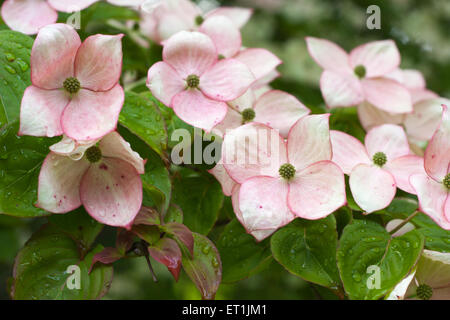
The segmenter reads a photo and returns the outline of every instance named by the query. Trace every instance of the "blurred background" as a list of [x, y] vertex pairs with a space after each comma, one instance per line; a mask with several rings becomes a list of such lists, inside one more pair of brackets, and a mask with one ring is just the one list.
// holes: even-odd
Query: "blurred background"
[[[347, 51], [360, 44], [374, 40], [393, 39], [399, 47], [402, 57], [401, 68], [411, 68], [420, 70], [426, 77], [428, 88], [445, 97], [450, 98], [450, 42], [448, 38], [450, 27], [450, 0], [404, 0], [386, 1], [364, 0], [261, 0], [212, 1], [202, 0], [196, 2], [205, 7], [219, 5], [235, 5], [255, 8], [253, 17], [243, 29], [243, 44], [247, 47], [263, 47], [272, 51], [283, 60], [283, 64], [278, 68], [282, 76], [273, 82], [272, 87], [286, 91], [298, 97], [303, 103], [312, 108], [323, 108], [323, 101], [318, 86], [321, 70], [308, 55], [304, 39], [305, 35], [326, 38], [339, 44]], [[159, 279], [159, 283], [153, 283], [144, 258], [122, 260], [114, 265], [114, 279], [110, 292], [106, 295], [105, 299], [199, 299], [201, 295], [183, 272], [177, 284], [164, 266], [154, 262], [154, 267]], [[290, 274], [275, 262], [271, 261], [262, 271], [248, 279], [232, 284], [222, 284], [216, 298], [221, 299], [309, 299], [332, 298], [332, 295], [318, 287], [313, 286]], [[8, 299], [7, 280], [11, 275], [13, 261], [16, 254], [30, 236], [47, 219], [18, 219], [0, 215], [0, 299]], [[375, 3], [381, 10], [381, 30], [369, 30], [366, 26], [366, 21], [369, 16], [366, 12], [367, 8]], [[99, 241], [106, 246], [114, 244], [115, 231], [111, 228], [105, 228]], [[145, 70], [137, 71], [144, 74]]]

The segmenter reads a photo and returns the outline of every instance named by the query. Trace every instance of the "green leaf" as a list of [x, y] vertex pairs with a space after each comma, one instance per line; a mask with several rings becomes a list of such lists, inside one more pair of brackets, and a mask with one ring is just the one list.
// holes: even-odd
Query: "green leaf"
[[165, 223], [173, 222], [182, 223], [183, 223], [183, 213], [180, 207], [174, 204], [170, 204], [170, 206], [164, 218]]
[[437, 251], [445, 253], [450, 253], [450, 230], [445, 230], [437, 226], [436, 228], [419, 228], [418, 230], [425, 238], [425, 248], [429, 250]]
[[337, 239], [336, 222], [334, 216], [331, 215], [326, 218], [318, 220], [305, 220], [297, 219], [287, 226], [277, 231], [271, 238], [271, 247], [274, 258], [290, 272], [310, 282], [335, 289], [340, 285], [339, 274], [336, 263], [336, 255]]
[[221, 257], [223, 269], [222, 279], [224, 283], [235, 282], [246, 278], [253, 274], [260, 266], [269, 260], [271, 260], [272, 255], [270, 249], [270, 243], [268, 239], [258, 243], [256, 241], [251, 235], [247, 234], [245, 230], [236, 218], [227, 225], [216, 243]]
[[18, 123], [14, 122], [3, 127], [0, 131], [0, 148], [1, 152], [0, 157], [0, 212], [6, 214], [21, 217], [34, 217], [48, 215], [49, 213], [33, 206], [37, 199], [37, 188], [39, 171], [43, 161], [49, 152], [49, 146], [55, 143], [58, 139], [41, 138], [26, 136], [20, 137], [16, 135], [18, 131]]
[[30, 78], [30, 57], [33, 40], [31, 37], [18, 32], [3, 29], [0, 33], [0, 59], [1, 63], [0, 74], [0, 129], [4, 124], [13, 122], [19, 118], [21, 101], [25, 90], [31, 83]]
[[206, 237], [197, 233], [193, 233], [194, 239], [194, 253], [192, 259], [187, 251], [188, 250], [183, 250], [182, 263], [183, 268], [189, 277], [194, 283], [200, 292], [203, 298], [209, 300], [214, 298], [220, 284], [222, 275], [222, 268], [219, 253], [213, 243]]
[[150, 93], [145, 96], [130, 92], [126, 92], [124, 105], [119, 116], [119, 123], [136, 135], [146, 143], [161, 156], [164, 156], [164, 151], [167, 147], [167, 133], [164, 120], [158, 107], [158, 103]]
[[[372, 300], [381, 298], [386, 294], [409, 273], [416, 264], [421, 254], [424, 244], [424, 237], [416, 230], [411, 231], [400, 237], [392, 238], [390, 234], [380, 225], [371, 221], [356, 220], [346, 227], [340, 240], [340, 246], [337, 253], [339, 271], [346, 291], [350, 299], [357, 299]], [[374, 280], [378, 274], [376, 270], [379, 266], [379, 288], [375, 286]]]
[[365, 131], [361, 125], [358, 116], [356, 107], [350, 108], [335, 108], [331, 110], [330, 123], [330, 129], [342, 131], [355, 137], [361, 141], [364, 141]]
[[184, 217], [184, 223], [191, 231], [203, 234], [208, 234], [216, 222], [218, 215], [223, 203], [224, 197], [220, 184], [211, 176], [195, 172], [189, 169], [183, 169], [175, 174], [173, 182], [173, 202], [181, 207]]

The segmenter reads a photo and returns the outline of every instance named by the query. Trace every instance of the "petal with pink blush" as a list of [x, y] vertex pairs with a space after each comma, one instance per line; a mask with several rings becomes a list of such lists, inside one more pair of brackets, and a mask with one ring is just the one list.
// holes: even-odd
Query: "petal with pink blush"
[[396, 69], [400, 63], [400, 54], [394, 41], [390, 40], [383, 40], [381, 41], [374, 41], [357, 47], [350, 52], [350, 63], [353, 69], [354, 68], [359, 65], [365, 66], [366, 71], [366, 77], [372, 78], [382, 76]]
[[402, 83], [409, 89], [423, 89], [426, 87], [426, 83], [422, 73], [420, 71], [411, 69], [404, 69], [403, 71], [402, 69], [403, 77], [403, 81]]
[[64, 133], [71, 138], [75, 140], [96, 140], [115, 130], [120, 112], [124, 102], [124, 93], [121, 85], [117, 85], [110, 90], [105, 92], [95, 92], [83, 89], [79, 91], [66, 108], [62, 115], [61, 122]]
[[375, 153], [379, 152], [383, 152], [386, 156], [388, 162], [402, 156], [409, 155], [410, 151], [408, 140], [404, 131], [403, 128], [397, 125], [387, 124], [372, 128], [367, 134], [365, 138], [365, 145], [371, 160]]
[[404, 123], [405, 128], [408, 136], [420, 141], [430, 140], [438, 127], [442, 116], [442, 104], [450, 105], [450, 100], [442, 98], [435, 99], [431, 99], [422, 101], [414, 105], [414, 112], [410, 114], [406, 115]]
[[164, 62], [158, 62], [149, 69], [148, 74], [147, 86], [155, 97], [167, 106], [171, 106], [171, 102], [174, 96], [181, 92], [186, 88], [186, 84], [176, 71], [168, 64]]
[[80, 191], [81, 200], [88, 213], [95, 219], [101, 223], [113, 226], [129, 228], [141, 208], [142, 200], [142, 184], [140, 176], [132, 165], [123, 160], [115, 158], [104, 158], [98, 163], [92, 164], [84, 176], [81, 182]]
[[[284, 181], [280, 178], [276, 178], [264, 176], [259, 176], [248, 179], [241, 185], [239, 195], [239, 208], [242, 214], [243, 220], [247, 230], [251, 231], [256, 230], [271, 230], [279, 228], [287, 224], [294, 219], [294, 215], [287, 206], [288, 189], [289, 189], [288, 183]], [[270, 193], [270, 197], [267, 196]]]
[[350, 174], [353, 168], [360, 164], [370, 164], [371, 162], [367, 153], [366, 149], [362, 143], [357, 139], [350, 135], [343, 132], [333, 130], [329, 132], [332, 146], [332, 157], [331, 161], [335, 162], [343, 171], [346, 174]]
[[295, 177], [289, 185], [288, 204], [293, 213], [299, 217], [306, 219], [313, 220], [324, 218], [342, 206], [346, 204], [345, 180], [342, 170], [334, 163], [330, 161], [321, 161], [311, 165], [299, 172], [297, 172]]
[[114, 158], [118, 158], [124, 160], [133, 166], [139, 174], [144, 174], [145, 170], [144, 166], [145, 162], [138, 153], [132, 150], [130, 144], [121, 137], [118, 133], [114, 131], [105, 136], [99, 143], [99, 146], [104, 157]]
[[192, 32], [182, 31], [172, 36], [165, 44], [163, 51], [163, 60], [174, 68], [181, 76], [184, 79], [193, 74], [199, 76], [212, 67], [218, 58], [217, 52], [214, 43], [207, 35], [197, 32]]
[[[449, 207], [448, 202], [449, 195], [448, 190], [446, 190], [442, 183], [437, 182], [425, 174], [419, 174], [410, 176], [410, 183], [416, 191], [419, 201], [419, 205], [420, 211], [426, 214], [438, 224], [442, 229], [450, 230], [450, 220], [448, 214]], [[445, 214], [445, 208], [447, 211], [447, 217]]]
[[364, 101], [364, 102], [358, 105], [357, 109], [358, 113], [358, 117], [364, 129], [367, 131], [371, 129], [376, 126], [382, 125], [387, 123], [394, 124], [402, 124], [407, 114], [396, 114], [385, 111], [378, 108], [374, 106], [368, 102]]
[[224, 16], [215, 16], [205, 20], [201, 26], [199, 30], [209, 36], [213, 41], [216, 47], [218, 55], [228, 58], [232, 57], [239, 52], [242, 43], [241, 36], [240, 32], [238, 28], [234, 26], [233, 22]]
[[38, 201], [36, 206], [53, 213], [65, 213], [73, 210], [79, 207], [81, 203], [79, 191], [81, 179], [86, 171], [89, 167], [89, 162], [83, 160], [75, 161], [68, 157], [62, 156], [52, 153], [50, 153], [45, 159], [39, 175], [38, 190]]
[[260, 122], [280, 131], [280, 133], [283, 137], [287, 137], [290, 128], [294, 125], [297, 120], [310, 113], [310, 110], [306, 107], [295, 97], [287, 93], [276, 90], [272, 90], [261, 96], [256, 102], [254, 108], [256, 114], [254, 120], [256, 122]]
[[66, 136], [63, 136], [63, 139], [54, 145], [50, 146], [50, 150], [55, 153], [59, 155], [69, 157], [75, 161], [79, 160], [83, 157], [86, 150], [97, 143], [97, 140], [89, 141], [75, 141]]
[[409, 179], [411, 175], [420, 173], [425, 174], [424, 168], [424, 164], [423, 158], [415, 155], [406, 155], [408, 156], [403, 156], [388, 162], [386, 164], [383, 168], [389, 171], [393, 176], [396, 182], [397, 187], [408, 193], [414, 194], [416, 193], [414, 189], [411, 185]]
[[249, 178], [257, 176], [266, 176], [279, 177], [279, 167], [288, 162], [285, 142], [276, 130], [261, 124], [253, 122], [239, 127], [225, 134], [224, 140], [222, 146], [222, 158], [224, 166], [231, 178], [241, 184]]
[[225, 118], [228, 108], [226, 103], [212, 100], [203, 95], [203, 93], [195, 89], [190, 89], [177, 94], [172, 101], [172, 107], [177, 116], [187, 123], [199, 128], [201, 128], [209, 132], [215, 126]]
[[355, 201], [366, 213], [371, 213], [375, 211], [380, 210], [388, 206], [392, 201], [396, 192], [396, 184], [393, 176], [387, 171], [377, 166], [364, 164], [360, 164], [354, 168], [350, 174], [349, 182], [351, 191]]
[[30, 61], [31, 65], [31, 80], [34, 85], [43, 89], [51, 89], [62, 88], [65, 80], [74, 75], [74, 63], [76, 54], [81, 44], [81, 41], [76, 31], [72, 27], [65, 24], [54, 24], [42, 28], [37, 36], [32, 49]]
[[415, 106], [415, 104], [424, 100], [433, 99], [439, 98], [439, 96], [435, 93], [429, 90], [425, 89], [409, 89], [409, 91], [411, 95], [413, 105]]
[[385, 111], [393, 113], [408, 113], [413, 111], [412, 100], [411, 95], [406, 88], [395, 81], [388, 79], [379, 78], [375, 79], [363, 79], [361, 83], [366, 100], [373, 105]]
[[13, 30], [31, 35], [38, 33], [39, 29], [47, 25], [53, 24], [57, 21], [58, 13], [51, 7], [50, 7], [46, 1], [26, 0], [5, 0], [1, 9], [1, 15], [5, 23]]
[[241, 114], [234, 110], [230, 108], [229, 107], [226, 115], [224, 119], [213, 128], [213, 132], [221, 137], [222, 137], [226, 134], [227, 130], [232, 130], [242, 125], [242, 121], [243, 119]]
[[450, 162], [450, 112], [447, 106], [443, 104], [442, 118], [438, 128], [434, 134], [426, 149], [424, 158], [425, 164], [425, 169], [428, 175], [440, 183], [449, 172]]
[[61, 12], [66, 12], [68, 13], [80, 11], [88, 7], [94, 3], [100, 1], [98, 0], [75, 0], [77, 1], [71, 0], [47, 0], [52, 7]]
[[237, 98], [226, 103], [233, 109], [237, 110], [241, 112], [246, 109], [251, 108], [253, 108], [255, 101], [255, 95], [252, 89], [248, 89], [244, 94]]
[[258, 81], [274, 72], [276, 67], [282, 63], [280, 59], [268, 50], [260, 48], [252, 48], [250, 49], [245, 49], [239, 52], [234, 58], [245, 64], [250, 70]]
[[233, 188], [237, 185], [235, 181], [231, 179], [231, 178], [226, 171], [222, 164], [218, 163], [215, 167], [207, 171], [211, 174], [219, 181], [222, 187], [222, 189], [223, 193], [227, 196], [231, 196]]
[[254, 10], [248, 8], [236, 7], [220, 7], [213, 10], [204, 15], [208, 18], [216, 16], [224, 16], [231, 20], [235, 26], [239, 29], [243, 27], [247, 23], [251, 16]]
[[234, 59], [223, 59], [218, 62], [201, 76], [200, 81], [200, 88], [205, 95], [212, 99], [220, 101], [225, 101], [227, 102], [235, 99], [243, 95], [249, 88], [255, 80], [253, 75], [245, 64]]
[[69, 104], [69, 100], [64, 91], [56, 89], [57, 90], [44, 90], [34, 86], [30, 86], [25, 91], [22, 99], [20, 113], [20, 124], [19, 135], [45, 136], [50, 137], [62, 135], [63, 131], [60, 122], [61, 116], [65, 108]]
[[364, 100], [364, 94], [359, 80], [353, 75], [344, 75], [325, 70], [322, 74], [320, 80], [320, 88], [326, 104], [329, 108], [340, 107], [348, 107], [356, 105], [360, 103]]
[[310, 115], [302, 118], [293, 126], [289, 132], [287, 142], [288, 155], [289, 163], [291, 164], [299, 171], [318, 161], [327, 160], [331, 160], [332, 156], [332, 151], [329, 128], [329, 114], [323, 114], [321, 115]]
[[307, 37], [306, 40], [307, 47], [310, 55], [315, 61], [319, 65], [325, 70], [334, 71], [332, 72], [344, 75], [353, 73], [353, 71], [350, 67], [348, 54], [340, 47], [336, 44], [332, 42], [325, 39], [321, 39], [312, 37]]
[[87, 38], [79, 48], [75, 61], [75, 76], [80, 82], [82, 87], [88, 89], [95, 91], [105, 91], [109, 90], [117, 84], [121, 75], [122, 65], [122, 45], [121, 40], [123, 35], [108, 36], [104, 35], [95, 35]]

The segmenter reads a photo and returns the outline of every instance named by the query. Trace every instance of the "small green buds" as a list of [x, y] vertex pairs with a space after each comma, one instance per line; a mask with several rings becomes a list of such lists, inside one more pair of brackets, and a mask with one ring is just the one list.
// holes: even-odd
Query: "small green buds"
[[198, 87], [200, 83], [200, 78], [196, 75], [192, 74], [187, 77], [186, 82], [188, 88], [198, 88]]
[[250, 108], [246, 108], [248, 109], [244, 109], [241, 114], [242, 114], [242, 122], [245, 123], [252, 121], [255, 117], [256, 114], [255, 113], [254, 109]]
[[354, 68], [354, 72], [357, 77], [360, 78], [360, 79], [365, 77], [366, 73], [366, 68], [362, 65], [358, 65]]
[[444, 186], [448, 189], [450, 189], [450, 173], [448, 173], [443, 180], [443, 182]]
[[433, 291], [433, 290], [430, 286], [425, 284], [422, 284], [418, 286], [416, 290], [417, 297], [423, 300], [428, 300], [432, 297]]
[[78, 79], [73, 77], [70, 77], [66, 79], [63, 84], [64, 89], [71, 94], [75, 94], [76, 93], [81, 89], [81, 85]]
[[375, 164], [381, 167], [387, 162], [387, 158], [385, 154], [382, 152], [378, 152], [374, 154], [373, 159], [374, 164]]
[[92, 163], [95, 163], [101, 160], [102, 156], [102, 154], [100, 148], [96, 146], [91, 146], [93, 147], [88, 148], [85, 153], [87, 160]]
[[279, 172], [280, 176], [286, 180], [288, 180], [292, 179], [295, 175], [296, 170], [294, 166], [288, 163], [285, 163], [280, 167]]
[[199, 16], [196, 16], [195, 21], [196, 25], [199, 26], [202, 24], [203, 24], [204, 20], [204, 19], [201, 15], [197, 15]]

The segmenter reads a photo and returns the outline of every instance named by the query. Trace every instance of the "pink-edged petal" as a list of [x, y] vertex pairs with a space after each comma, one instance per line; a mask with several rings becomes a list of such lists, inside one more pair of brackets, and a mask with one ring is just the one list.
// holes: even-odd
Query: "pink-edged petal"
[[289, 163], [292, 164], [298, 172], [316, 162], [324, 160], [331, 160], [332, 156], [332, 151], [329, 128], [329, 114], [323, 114], [319, 115], [312, 115], [306, 116], [297, 121], [288, 133], [287, 146]]
[[302, 117], [309, 114], [310, 110], [305, 106], [295, 97], [285, 92], [277, 90], [272, 90], [261, 96], [256, 102], [254, 108], [256, 114], [254, 120], [256, 122], [260, 122], [280, 131], [280, 133], [283, 137], [287, 137], [290, 128]]
[[233, 22], [234, 26], [239, 29], [243, 27], [247, 23], [251, 16], [254, 10], [248, 8], [236, 7], [221, 7], [212, 10], [205, 15], [208, 18], [216, 16], [225, 16]]
[[225, 16], [216, 16], [208, 18], [204, 21], [199, 30], [200, 32], [204, 33], [210, 37], [213, 41], [216, 47], [218, 55], [228, 58], [233, 57], [237, 53], [238, 53], [241, 47], [242, 41], [240, 32], [238, 28], [234, 26], [233, 22]]
[[5, 23], [13, 30], [21, 32], [30, 35], [38, 33], [39, 29], [45, 26], [56, 22], [58, 16], [56, 11], [51, 7], [50, 7], [46, 1], [26, 0], [5, 0], [1, 8], [1, 15]]
[[224, 136], [227, 132], [227, 130], [232, 130], [242, 125], [242, 121], [243, 119], [241, 114], [234, 110], [230, 108], [229, 107], [226, 115], [224, 119], [213, 128], [213, 133], [219, 135], [220, 137], [224, 137]]
[[147, 86], [155, 97], [167, 106], [171, 106], [171, 102], [174, 96], [181, 92], [185, 89], [186, 84], [176, 71], [168, 64], [164, 62], [158, 62], [151, 67], [148, 72]]
[[320, 80], [320, 88], [326, 104], [329, 108], [340, 107], [348, 107], [356, 105], [362, 102], [364, 98], [362, 87], [359, 80], [353, 74], [340, 74], [330, 71], [325, 70], [322, 74]]
[[142, 184], [140, 176], [133, 166], [127, 162], [123, 160], [115, 158], [104, 158], [98, 163], [92, 164], [82, 179], [80, 189], [80, 195], [82, 203], [87, 211], [93, 218], [102, 223], [113, 226], [129, 228], [133, 222], [141, 207], [142, 201]]
[[237, 98], [231, 101], [227, 102], [227, 103], [231, 108], [241, 112], [246, 109], [251, 108], [253, 108], [255, 101], [256, 100], [255, 95], [252, 89], [248, 89], [244, 94]]
[[86, 171], [89, 167], [89, 162], [83, 160], [75, 161], [68, 157], [61, 156], [51, 152], [44, 160], [39, 176], [38, 189], [38, 201], [36, 206], [53, 213], [65, 213], [73, 210], [79, 207], [81, 203], [79, 191], [81, 179]]
[[362, 163], [366, 164], [370, 164], [370, 160], [365, 147], [359, 140], [350, 135], [343, 132], [333, 130], [329, 132], [332, 146], [332, 161], [336, 163], [342, 170], [345, 174], [349, 174], [355, 166]]
[[75, 140], [93, 140], [98, 139], [115, 130], [117, 123], [119, 114], [124, 102], [124, 91], [120, 85], [117, 85], [110, 90], [105, 92], [95, 92], [83, 89], [79, 91], [66, 108], [62, 115], [61, 122], [64, 133], [71, 138]]
[[[115, 5], [122, 6], [137, 7], [143, 4], [146, 0], [106, 0], [110, 3]], [[97, 1], [99, 0], [95, 0]]]
[[187, 123], [210, 132], [212, 128], [222, 121], [226, 116], [228, 108], [226, 103], [212, 100], [205, 96], [198, 90], [186, 90], [176, 95], [173, 99], [171, 104], [177, 116]]
[[415, 155], [406, 155], [408, 156], [403, 156], [388, 162], [386, 164], [383, 168], [389, 171], [393, 176], [396, 182], [397, 187], [401, 189], [406, 192], [414, 194], [416, 193], [414, 189], [411, 185], [409, 179], [411, 175], [420, 173], [425, 174], [424, 167], [424, 163], [423, 158]]
[[57, 10], [61, 12], [68, 12], [68, 13], [80, 11], [88, 7], [94, 3], [100, 1], [98, 0], [75, 0], [77, 1], [71, 0], [47, 0], [50, 5]]
[[424, 157], [425, 163], [425, 169], [428, 175], [440, 183], [449, 171], [450, 161], [450, 111], [446, 105], [442, 105], [443, 110], [442, 113], [442, 118], [438, 128], [434, 134], [426, 149]]
[[392, 201], [396, 192], [396, 184], [393, 176], [387, 171], [374, 165], [360, 164], [354, 168], [350, 174], [349, 182], [351, 191], [355, 201], [366, 213], [371, 213], [375, 211], [380, 210], [388, 206]]
[[410, 151], [408, 140], [404, 131], [403, 128], [397, 125], [387, 124], [372, 128], [367, 134], [365, 138], [365, 145], [370, 158], [371, 160], [375, 153], [379, 152], [383, 152], [387, 157], [388, 162], [393, 160], [402, 156], [409, 155]]
[[365, 98], [369, 103], [385, 111], [393, 113], [407, 113], [413, 111], [412, 100], [411, 95], [406, 88], [395, 81], [383, 78], [379, 78], [375, 79], [363, 79], [361, 82]]
[[121, 75], [122, 65], [122, 45], [121, 41], [123, 34], [113, 36], [101, 35], [96, 35], [88, 37], [79, 48], [75, 61], [75, 76], [80, 82], [82, 87], [88, 89], [95, 91], [105, 91], [109, 90], [117, 84]]
[[63, 156], [69, 157], [75, 161], [79, 160], [83, 157], [86, 150], [97, 143], [97, 140], [87, 141], [75, 141], [66, 136], [63, 136], [63, 139], [54, 145], [50, 146], [50, 150], [54, 153]]
[[231, 179], [231, 178], [228, 174], [223, 166], [223, 164], [218, 163], [215, 167], [207, 171], [211, 174], [218, 180], [222, 187], [222, 189], [223, 193], [227, 196], [231, 196], [232, 194], [233, 188], [237, 185], [235, 181]]
[[259, 230], [271, 230], [279, 228], [287, 224], [293, 220], [294, 216], [287, 205], [287, 200], [289, 187], [288, 183], [280, 178], [269, 177], [265, 176], [259, 176], [248, 179], [241, 185], [239, 195], [239, 206], [246, 229], [250, 231]]
[[269, 87], [269, 91], [271, 89], [268, 85], [270, 83], [281, 75], [278, 71], [274, 69], [269, 73], [265, 76], [254, 82], [251, 88], [255, 91], [255, 97], [258, 90], [259, 91], [261, 96], [261, 92], [264, 93], [264, 87]]
[[204, 73], [200, 79], [200, 88], [205, 95], [212, 99], [219, 101], [231, 101], [243, 95], [249, 88], [255, 80], [253, 75], [245, 64], [234, 59], [224, 59], [217, 62], [214, 66]]
[[60, 123], [60, 119], [64, 109], [69, 104], [69, 99], [63, 91], [58, 89], [54, 90], [44, 90], [34, 86], [30, 86], [25, 91], [22, 99], [20, 113], [20, 124], [19, 135], [46, 136], [50, 137], [62, 135], [63, 131]]
[[200, 76], [214, 65], [218, 58], [217, 52], [213, 41], [205, 34], [197, 32], [193, 32], [181, 31], [168, 39], [164, 46], [163, 53], [163, 57], [164, 61], [173, 67], [180, 75], [184, 79], [193, 74]]
[[54, 24], [45, 27], [40, 30], [33, 45], [30, 61], [31, 65], [31, 80], [34, 85], [43, 89], [54, 89], [63, 87], [63, 82], [69, 77], [74, 76], [74, 63], [76, 54], [81, 44], [81, 40], [73, 27], [65, 24]]
[[324, 218], [342, 206], [346, 204], [346, 196], [344, 175], [341, 169], [334, 163], [330, 161], [321, 161], [313, 164], [299, 172], [297, 172], [295, 177], [289, 185], [288, 204], [293, 213], [299, 217], [306, 219], [313, 220]]
[[364, 103], [359, 104], [357, 108], [359, 120], [366, 131], [372, 129], [373, 127], [389, 123], [392, 124], [402, 124], [407, 114], [396, 114], [385, 111], [378, 108], [366, 101], [362, 102]]
[[426, 214], [440, 226], [446, 230], [450, 230], [450, 217], [445, 215], [445, 209], [449, 210], [448, 192], [442, 183], [437, 182], [425, 174], [418, 174], [410, 176], [410, 182], [417, 194], [419, 201], [419, 205], [420, 211]]
[[133, 166], [139, 174], [143, 174], [145, 171], [145, 167], [144, 169], [145, 162], [138, 153], [132, 150], [130, 144], [126, 141], [116, 132], [112, 132], [107, 135], [100, 141], [99, 146], [104, 157], [108, 157], [117, 158], [124, 160]]
[[378, 77], [388, 73], [396, 69], [400, 63], [400, 54], [394, 41], [390, 40], [384, 40], [382, 41], [374, 41], [357, 47], [350, 52], [350, 63], [353, 69], [354, 68], [359, 65], [365, 66], [366, 71], [366, 77]]
[[266, 176], [279, 177], [278, 171], [281, 165], [288, 162], [285, 142], [276, 130], [261, 124], [253, 122], [242, 126], [226, 133], [224, 139], [222, 146], [222, 156], [224, 167], [232, 179], [239, 183], [242, 183], [249, 178], [257, 176]]
[[349, 63], [349, 56], [341, 47], [334, 43], [328, 40], [311, 37], [307, 37], [306, 42], [309, 54], [316, 62], [319, 65], [325, 70], [333, 71], [335, 73], [343, 75], [353, 73]]
[[268, 50], [260, 48], [252, 48], [240, 51], [234, 58], [245, 64], [250, 70], [258, 81], [274, 72], [276, 67], [282, 63], [280, 59]]
[[443, 98], [439, 98], [435, 99], [430, 99], [419, 102], [414, 105], [414, 112], [410, 114], [406, 115], [404, 123], [405, 128], [408, 136], [420, 141], [430, 140], [438, 127], [442, 116], [442, 104], [450, 105], [450, 100]]
[[411, 69], [404, 69], [403, 71], [402, 69], [403, 77], [403, 81], [402, 83], [409, 89], [423, 89], [427, 86], [426, 85], [425, 79], [423, 75], [420, 71]]
[[433, 99], [439, 98], [439, 96], [435, 93], [429, 90], [425, 89], [409, 89], [411, 96], [413, 105], [424, 100]]
[[157, 37], [162, 45], [164, 45], [166, 40], [173, 36], [179, 32], [192, 30], [194, 29], [195, 19], [193, 16], [191, 20], [187, 21], [186, 19], [182, 19], [180, 15], [175, 12], [167, 12], [162, 15], [158, 17], [156, 24], [156, 33]]

